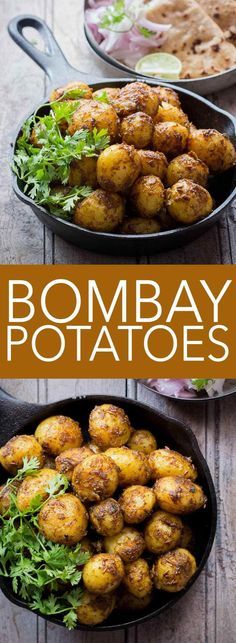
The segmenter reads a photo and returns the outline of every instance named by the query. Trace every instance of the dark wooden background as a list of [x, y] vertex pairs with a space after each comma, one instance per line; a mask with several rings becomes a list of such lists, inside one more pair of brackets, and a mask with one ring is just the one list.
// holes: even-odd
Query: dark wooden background
[[[219, 513], [217, 537], [207, 567], [187, 596], [171, 610], [157, 619], [131, 630], [103, 635], [87, 633], [68, 633], [62, 628], [46, 624], [44, 620], [14, 606], [0, 595], [0, 643], [96, 643], [174, 643], [236, 643], [235, 581], [236, 573], [235, 541], [236, 525], [235, 492], [236, 485], [235, 397], [227, 398], [221, 402], [193, 405], [185, 403], [169, 402], [142, 389], [132, 381], [118, 380], [24, 380], [0, 382], [11, 393], [25, 400], [42, 402], [51, 401], [76, 394], [101, 392], [134, 397], [147, 402], [189, 423], [195, 432], [201, 448], [207, 459], [216, 485]], [[70, 246], [43, 228], [29, 208], [21, 205], [12, 192], [8, 160], [8, 154], [12, 133], [24, 115], [35, 104], [40, 101], [46, 90], [46, 83], [43, 73], [10, 40], [6, 31], [6, 26], [10, 18], [20, 13], [35, 14], [44, 18], [53, 30], [71, 63], [87, 72], [91, 76], [114, 75], [113, 70], [105, 66], [90, 52], [83, 36], [82, 13], [82, 0], [1, 0], [0, 40], [2, 79], [0, 87], [1, 115], [0, 119], [2, 179], [0, 187], [0, 262], [5, 264], [84, 263], [135, 262], [135, 258], [115, 260], [109, 257], [97, 256]], [[140, 261], [158, 263], [185, 263], [187, 269], [187, 263], [236, 263], [236, 242], [234, 210], [232, 205], [227, 213], [211, 231], [185, 248], [149, 258], [144, 256]], [[213, 101], [236, 114], [235, 87], [213, 97]]]

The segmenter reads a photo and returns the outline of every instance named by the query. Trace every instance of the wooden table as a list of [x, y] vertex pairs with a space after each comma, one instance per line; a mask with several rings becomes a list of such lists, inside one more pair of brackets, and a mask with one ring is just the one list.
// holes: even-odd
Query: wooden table
[[[118, 380], [50, 380], [12, 381], [0, 382], [11, 393], [25, 400], [42, 402], [51, 401], [76, 394], [99, 392], [135, 397], [153, 405], [189, 423], [195, 432], [201, 448], [206, 457], [215, 481], [219, 509], [218, 530], [215, 545], [206, 568], [184, 600], [158, 619], [127, 631], [105, 635], [76, 633], [67, 633], [64, 629], [45, 623], [43, 619], [13, 606], [1, 595], [0, 602], [1, 616], [0, 643], [63, 643], [79, 641], [86, 643], [155, 643], [234, 643], [236, 639], [235, 583], [236, 571], [235, 545], [233, 539], [236, 529], [235, 489], [236, 451], [234, 436], [235, 428], [235, 397], [228, 398], [223, 401], [196, 405], [168, 402], [144, 390], [132, 381]], [[35, 14], [45, 19], [53, 30], [62, 48], [72, 64], [88, 72], [91, 76], [114, 75], [112, 69], [104, 65], [90, 52], [83, 36], [82, 13], [83, 0], [1, 0], [1, 63], [5, 73], [1, 83], [1, 116], [0, 123], [2, 143], [0, 158], [3, 165], [1, 188], [0, 245], [0, 262], [5, 264], [96, 263], [135, 262], [135, 258], [120, 260], [92, 254], [70, 246], [44, 228], [29, 209], [21, 204], [12, 193], [10, 175], [8, 167], [8, 151], [12, 134], [18, 122], [32, 105], [40, 101], [46, 90], [46, 82], [42, 73], [10, 40], [5, 29], [10, 18], [20, 13]], [[212, 230], [185, 248], [156, 256], [142, 258], [140, 262], [167, 263], [236, 263], [236, 240], [233, 205], [227, 213]], [[236, 112], [234, 97], [235, 88], [213, 97], [216, 103], [229, 110]]]

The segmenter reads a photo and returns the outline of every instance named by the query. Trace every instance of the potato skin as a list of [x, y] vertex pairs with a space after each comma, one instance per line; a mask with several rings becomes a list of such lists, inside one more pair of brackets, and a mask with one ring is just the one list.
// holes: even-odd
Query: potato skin
[[157, 589], [169, 592], [178, 592], [185, 588], [190, 579], [197, 569], [195, 557], [190, 552], [182, 548], [178, 548], [173, 551], [164, 554], [157, 559], [153, 566], [152, 573], [154, 584]]
[[[58, 100], [68, 100], [76, 98], [74, 92], [77, 88], [79, 90], [78, 94], [78, 98], [88, 99], [92, 98], [92, 89], [85, 83], [78, 81], [73, 81], [75, 82], [70, 82], [65, 85], [55, 89], [51, 93], [50, 98], [50, 102]], [[73, 94], [70, 98], [69, 90], [73, 90]], [[80, 95], [80, 90], [84, 91], [81, 97]], [[63, 98], [63, 96], [66, 92], [66, 94]]]
[[130, 448], [148, 455], [157, 449], [157, 444], [155, 436], [149, 431], [145, 429], [139, 429], [134, 431], [131, 435], [127, 445]]
[[89, 418], [89, 434], [94, 443], [98, 445], [101, 449], [105, 450], [111, 446], [115, 447], [119, 447], [125, 444], [129, 440], [131, 433], [131, 428], [129, 419], [122, 408], [116, 406], [111, 404], [104, 404], [96, 407], [91, 412]]
[[159, 177], [163, 181], [165, 180], [168, 163], [165, 155], [161, 152], [150, 150], [139, 150], [138, 155], [141, 162], [141, 174], [144, 176], [151, 175]]
[[7, 516], [8, 509], [10, 508], [11, 500], [11, 494], [16, 494], [16, 492], [20, 485], [20, 481], [16, 481], [11, 484], [6, 485], [4, 484], [0, 486], [0, 515], [4, 515]]
[[149, 175], [140, 177], [135, 181], [130, 194], [130, 200], [133, 207], [142, 218], [154, 218], [163, 207], [165, 195], [164, 187], [160, 179], [156, 176]]
[[83, 440], [81, 428], [78, 422], [68, 417], [61, 415], [50, 417], [42, 421], [37, 427], [35, 433], [35, 437], [45, 452], [50, 454], [56, 456], [70, 448], [81, 447]]
[[87, 590], [96, 594], [105, 594], [114, 591], [120, 584], [124, 575], [124, 566], [121, 559], [118, 555], [106, 553], [101, 553], [90, 558], [88, 562], [84, 565], [82, 576], [84, 584]]
[[70, 546], [77, 544], [85, 536], [88, 523], [88, 517], [85, 507], [77, 497], [70, 493], [66, 493], [56, 498], [49, 498], [41, 509], [38, 516], [38, 528], [45, 538], [53, 542]]
[[191, 224], [209, 215], [213, 208], [213, 202], [210, 193], [203, 187], [187, 179], [180, 180], [166, 191], [166, 201], [167, 211], [174, 220], [186, 225]]
[[74, 212], [74, 216], [73, 220], [75, 224], [88, 229], [100, 232], [109, 232], [114, 230], [122, 222], [124, 215], [124, 201], [120, 195], [109, 193], [101, 189], [98, 189], [89, 196], [79, 203], [77, 205]]
[[184, 126], [179, 123], [173, 122], [164, 122], [162, 123], [157, 123], [154, 128], [153, 143], [154, 149], [165, 154], [167, 157], [172, 158], [184, 152], [187, 146], [188, 136], [188, 129]]
[[236, 154], [234, 146], [228, 137], [214, 129], [192, 129], [189, 136], [188, 145], [189, 151], [195, 152], [200, 159], [205, 162], [212, 174], [225, 171], [234, 165], [236, 160]]
[[75, 186], [86, 185], [91, 187], [95, 189], [98, 185], [97, 178], [97, 158], [95, 155], [90, 157], [84, 157], [80, 160], [75, 159], [70, 166], [70, 170], [68, 182], [70, 186]]
[[197, 472], [195, 467], [190, 458], [186, 457], [179, 453], [166, 447], [163, 449], [158, 449], [154, 451], [150, 454], [149, 461], [150, 469], [151, 467], [152, 477], [155, 479], [168, 476], [181, 476], [190, 479], [194, 481], [197, 477]]
[[43, 468], [32, 475], [26, 476], [22, 482], [19, 488], [17, 495], [17, 506], [20, 511], [25, 511], [29, 509], [31, 503], [36, 496], [40, 496], [42, 502], [47, 499], [48, 495], [46, 490], [49, 484], [54, 480], [57, 475], [56, 471], [49, 468]]
[[177, 544], [178, 548], [183, 548], [193, 552], [195, 548], [195, 540], [193, 532], [190, 526], [186, 524], [183, 524], [182, 534], [181, 535], [179, 540]]
[[194, 152], [189, 152], [188, 154], [184, 154], [177, 157], [172, 160], [169, 165], [167, 171], [167, 185], [171, 186], [177, 182], [181, 179], [188, 179], [204, 187], [206, 187], [209, 175], [209, 170], [207, 166], [204, 162], [200, 160]]
[[132, 524], [139, 523], [146, 519], [152, 511], [156, 503], [156, 499], [154, 491], [151, 488], [140, 485], [132, 485], [123, 491], [123, 492], [119, 499], [119, 503], [123, 513], [125, 522], [128, 524]]
[[112, 143], [117, 140], [119, 132], [119, 119], [112, 105], [94, 100], [81, 100], [78, 109], [73, 114], [68, 129], [68, 134], [72, 135], [77, 131], [85, 128], [91, 131], [95, 128], [99, 131], [102, 129], [106, 129]]
[[132, 82], [121, 88], [119, 97], [114, 103], [115, 109], [120, 117], [124, 117], [135, 112], [144, 112], [152, 117], [155, 115], [158, 110], [159, 103], [157, 93], [153, 89], [153, 88], [142, 82]]
[[119, 98], [120, 93], [120, 89], [115, 87], [104, 87], [104, 88], [97, 90], [94, 92], [93, 92], [92, 96], [93, 100], [96, 100], [103, 95], [104, 92], [106, 92], [106, 94], [108, 102], [112, 104], [115, 100]]
[[164, 511], [156, 511], [151, 517], [146, 525], [144, 535], [146, 547], [151, 553], [158, 554], [164, 553], [173, 549], [178, 545], [181, 535], [183, 526], [180, 518], [179, 517]]
[[72, 479], [73, 471], [75, 467], [87, 457], [93, 455], [93, 451], [89, 448], [87, 444], [81, 447], [69, 449], [65, 451], [63, 451], [60, 455], [56, 457], [55, 464], [56, 462], [56, 468], [58, 472], [65, 475], [70, 482]]
[[104, 453], [114, 461], [118, 468], [119, 484], [122, 488], [131, 485], [145, 485], [150, 477], [150, 471], [147, 458], [143, 453], [129, 449], [125, 446], [110, 448]]
[[165, 511], [176, 514], [187, 514], [196, 511], [205, 506], [207, 500], [201, 487], [190, 480], [179, 476], [166, 476], [168, 477], [159, 478], [154, 485], [154, 489], [159, 507]]
[[125, 527], [120, 533], [114, 536], [109, 536], [104, 539], [104, 543], [105, 551], [111, 554], [117, 554], [126, 563], [132, 562], [138, 559], [142, 554], [145, 548], [145, 542], [142, 534], [138, 531], [132, 527]]
[[147, 595], [149, 595], [152, 590], [153, 585], [148, 564], [146, 560], [140, 557], [139, 559], [125, 566], [125, 575], [123, 579], [123, 583], [129, 592], [133, 595], [138, 598], [143, 598]]
[[123, 528], [124, 524], [123, 517], [120, 505], [116, 500], [112, 498], [108, 498], [100, 503], [95, 505], [91, 508], [89, 512], [90, 520], [92, 527], [100, 534], [104, 536], [112, 536], [118, 534]]
[[115, 594], [111, 593], [102, 595], [93, 594], [85, 590], [81, 599], [81, 603], [77, 609], [77, 616], [78, 620], [81, 624], [88, 625], [96, 625], [102, 622], [107, 619], [115, 607], [116, 599]]
[[119, 589], [117, 604], [117, 608], [121, 611], [133, 611], [137, 612], [146, 609], [152, 600], [152, 593], [147, 594], [143, 597], [139, 598], [135, 596], [129, 592], [123, 587], [121, 592]]
[[181, 107], [181, 105], [179, 97], [177, 93], [172, 89], [162, 86], [156, 86], [158, 87], [153, 87], [153, 91], [155, 91], [158, 97], [160, 105], [164, 102], [168, 103], [177, 107]]
[[187, 116], [180, 107], [174, 106], [167, 102], [163, 101], [159, 108], [158, 112], [154, 118], [154, 123], [163, 122], [172, 122], [179, 123], [184, 126], [188, 128], [189, 126], [189, 120]]
[[17, 435], [10, 439], [0, 450], [0, 463], [3, 467], [5, 469], [12, 474], [18, 473], [17, 472], [23, 465], [23, 458], [29, 458], [35, 457], [38, 459], [40, 466], [39, 468], [43, 467], [44, 461], [44, 457], [42, 448], [34, 436], [30, 435]]
[[151, 117], [143, 112], [138, 112], [129, 115], [122, 120], [120, 128], [121, 137], [124, 142], [130, 145], [134, 145], [135, 148], [141, 149], [149, 146], [151, 143], [154, 127], [153, 121]]
[[112, 145], [101, 152], [97, 164], [97, 176], [99, 185], [105, 190], [109, 192], [123, 192], [129, 189], [139, 175], [141, 170], [141, 163], [137, 152], [134, 147], [125, 143]]
[[154, 234], [160, 232], [161, 228], [160, 224], [157, 220], [153, 219], [145, 219], [141, 217], [133, 217], [125, 219], [122, 225], [119, 230], [119, 233], [124, 234], [130, 235], [137, 234]]
[[112, 459], [103, 454], [94, 454], [84, 460], [78, 465], [74, 469], [72, 477], [72, 485], [74, 490], [82, 501], [96, 502], [112, 496], [118, 485], [118, 468]]

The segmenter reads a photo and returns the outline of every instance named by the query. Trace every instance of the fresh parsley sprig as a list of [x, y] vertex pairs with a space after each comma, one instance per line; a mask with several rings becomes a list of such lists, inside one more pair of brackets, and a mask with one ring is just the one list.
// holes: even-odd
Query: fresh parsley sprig
[[213, 380], [211, 379], [191, 379], [191, 381], [194, 387], [198, 392], [202, 390], [207, 386], [209, 382], [213, 382]]
[[[16, 489], [14, 487], [14, 482], [21, 482], [25, 476], [36, 474], [40, 465], [37, 458], [24, 458], [23, 465], [14, 478], [9, 479], [5, 485], [11, 488], [10, 506], [5, 515], [0, 516], [1, 529], [0, 534], [0, 575], [11, 579], [13, 591], [29, 604], [32, 610], [38, 610], [45, 615], [61, 615], [66, 626], [71, 630], [75, 627], [77, 620], [76, 610], [81, 600], [82, 592], [79, 586], [81, 578], [81, 566], [89, 559], [89, 554], [82, 552], [79, 543], [74, 549], [48, 541], [38, 532], [38, 513], [46, 501], [43, 501], [39, 494], [34, 497], [29, 509], [22, 512], [17, 507]], [[67, 490], [69, 483], [65, 476], [55, 473], [55, 477], [48, 485], [46, 490], [49, 498], [56, 498]], [[69, 584], [71, 588], [63, 592], [63, 588]]]

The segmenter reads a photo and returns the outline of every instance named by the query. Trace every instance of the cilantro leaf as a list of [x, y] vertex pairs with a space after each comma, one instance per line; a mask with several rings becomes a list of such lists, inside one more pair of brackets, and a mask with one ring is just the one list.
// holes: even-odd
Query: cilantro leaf
[[204, 389], [209, 384], [207, 383], [214, 381], [210, 379], [191, 379], [191, 381], [194, 387], [198, 392]]

